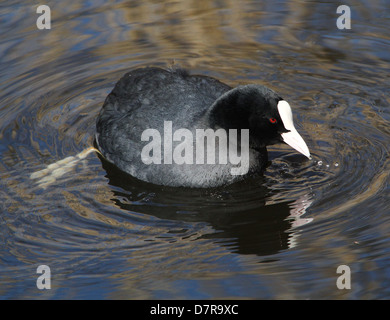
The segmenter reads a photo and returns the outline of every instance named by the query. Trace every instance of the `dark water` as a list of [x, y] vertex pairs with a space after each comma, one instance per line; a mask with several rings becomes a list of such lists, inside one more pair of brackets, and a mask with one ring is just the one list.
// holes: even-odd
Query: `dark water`
[[[389, 195], [390, 89], [390, 5], [388, 1], [348, 1], [352, 14], [351, 29], [339, 30], [336, 25], [338, 1], [190, 1], [176, 2], [144, 1], [83, 1], [46, 1], [52, 13], [51, 30], [37, 30], [36, 6], [27, 1], [2, 1], [0, 9], [0, 299], [91, 299], [194, 299], [227, 298], [305, 299], [390, 299], [390, 199]], [[262, 178], [255, 178], [224, 188], [201, 190], [172, 189], [152, 186], [124, 176], [92, 153], [43, 189], [30, 174], [62, 159], [73, 156], [93, 145], [95, 119], [104, 99], [118, 79], [130, 68], [149, 65], [165, 66], [176, 63], [196, 73], [214, 76], [231, 85], [250, 83], [265, 84], [280, 93], [293, 107], [298, 129], [309, 146], [314, 160], [308, 161], [287, 146], [278, 145], [269, 149], [272, 162]], [[38, 265], [49, 265], [51, 273], [51, 290], [39, 290], [36, 285]], [[348, 265], [351, 271], [351, 289], [337, 289], [338, 265]]]

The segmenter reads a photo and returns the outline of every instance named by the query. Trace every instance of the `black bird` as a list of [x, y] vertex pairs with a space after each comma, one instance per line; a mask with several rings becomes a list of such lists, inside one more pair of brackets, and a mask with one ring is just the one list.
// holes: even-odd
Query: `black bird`
[[174, 69], [166, 70], [154, 67], [147, 67], [133, 70], [124, 75], [117, 83], [111, 93], [107, 96], [96, 122], [96, 140], [98, 148], [104, 157], [123, 171], [141, 180], [160, 185], [179, 187], [215, 187], [232, 183], [263, 171], [268, 161], [266, 146], [281, 142], [285, 142], [310, 159], [310, 153], [306, 144], [294, 127], [291, 109], [288, 103], [280, 96], [270, 89], [260, 85], [249, 84], [233, 88], [211, 77], [200, 75], [191, 75], [182, 69]]

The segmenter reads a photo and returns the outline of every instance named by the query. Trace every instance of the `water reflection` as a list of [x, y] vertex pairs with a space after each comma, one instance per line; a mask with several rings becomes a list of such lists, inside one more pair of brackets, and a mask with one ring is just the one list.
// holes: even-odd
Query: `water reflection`
[[[389, 249], [390, 216], [389, 183], [390, 100], [388, 75], [390, 70], [389, 1], [349, 1], [352, 13], [352, 30], [336, 29], [336, 9], [339, 4], [334, 1], [167, 1], [53, 1], [49, 3], [53, 12], [52, 30], [44, 32], [35, 28], [35, 6], [29, 3], [6, 1], [0, 6], [3, 33], [0, 42], [0, 298], [29, 298], [218, 298], [390, 298]], [[216, 190], [171, 190], [122, 179], [92, 154], [45, 189], [31, 183], [30, 174], [62, 159], [75, 156], [93, 144], [95, 118], [105, 98], [116, 82], [130, 68], [149, 65], [164, 67], [174, 60], [192, 72], [213, 76], [233, 86], [245, 83], [265, 84], [284, 96], [293, 107], [298, 127], [313, 154], [313, 162], [304, 163], [286, 148], [275, 146], [270, 151], [272, 163], [262, 177], [244, 184]], [[53, 268], [58, 286], [46, 293], [39, 293], [31, 280], [37, 265], [44, 262]], [[335, 269], [342, 263], [352, 268], [352, 289], [347, 292], [335, 289]]]
[[103, 166], [107, 173], [110, 185], [121, 189], [113, 188], [114, 197], [112, 201], [120, 208], [131, 212], [140, 212], [162, 219], [178, 220], [188, 222], [205, 222], [213, 228], [214, 232], [203, 236], [208, 239], [218, 239], [233, 252], [243, 254], [270, 255], [292, 247], [296, 244], [296, 227], [301, 226], [312, 220], [301, 217], [312, 202], [309, 195], [305, 195], [294, 201], [289, 201], [272, 204], [266, 204], [266, 200], [271, 191], [264, 184], [264, 179], [260, 177], [254, 177], [243, 182], [216, 189], [207, 189], [173, 188], [153, 185], [136, 179], [118, 169], [103, 158], [99, 156]]

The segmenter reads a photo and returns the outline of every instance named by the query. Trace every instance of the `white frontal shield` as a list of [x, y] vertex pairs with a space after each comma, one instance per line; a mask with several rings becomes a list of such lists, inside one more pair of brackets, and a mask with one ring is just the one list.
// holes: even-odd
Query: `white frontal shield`
[[283, 100], [279, 101], [277, 106], [279, 114], [282, 120], [284, 126], [289, 132], [280, 134], [283, 138], [284, 142], [310, 159], [311, 159], [309, 150], [304, 140], [297, 131], [294, 126], [292, 112], [290, 105], [286, 101]]

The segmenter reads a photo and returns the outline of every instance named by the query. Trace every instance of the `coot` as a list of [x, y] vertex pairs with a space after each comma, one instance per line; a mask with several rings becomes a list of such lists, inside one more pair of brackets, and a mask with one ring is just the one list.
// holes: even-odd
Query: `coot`
[[96, 143], [102, 155], [121, 170], [141, 180], [160, 185], [179, 187], [215, 187], [232, 183], [263, 171], [268, 161], [266, 146], [282, 142], [286, 143], [310, 159], [310, 153], [306, 144], [294, 127], [291, 109], [288, 103], [280, 96], [269, 88], [256, 84], [243, 85], [233, 88], [211, 77], [200, 75], [191, 75], [183, 69], [171, 69], [167, 70], [155, 67], [145, 67], [130, 71], [121, 78], [106, 99], [96, 122]]

